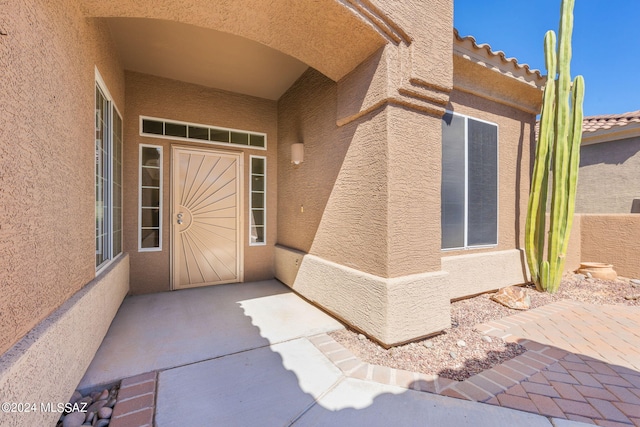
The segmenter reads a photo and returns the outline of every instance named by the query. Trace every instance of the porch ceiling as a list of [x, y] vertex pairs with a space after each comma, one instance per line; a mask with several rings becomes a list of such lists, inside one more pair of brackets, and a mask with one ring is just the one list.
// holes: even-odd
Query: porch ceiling
[[107, 18], [108, 23], [125, 69], [244, 94], [268, 99], [277, 100], [307, 68], [306, 64], [279, 51], [242, 37], [214, 30], [173, 21], [139, 18]]
[[[369, 13], [362, 14], [352, 1], [336, 0], [301, 1], [297, 0], [128, 0], [78, 0], [79, 7], [87, 18], [105, 18], [110, 22], [126, 67], [145, 67], [144, 72], [155, 74], [169, 74], [174, 78], [219, 87], [222, 83], [211, 80], [226, 72], [227, 80], [243, 81], [246, 86], [257, 80], [255, 86], [263, 88], [257, 93], [249, 87], [240, 90], [274, 99], [304, 70], [302, 63], [314, 68], [333, 80], [338, 81], [389, 41], [377, 24], [379, 19]], [[275, 85], [272, 91], [262, 92], [271, 84]], [[227, 68], [228, 63], [245, 65]], [[225, 89], [240, 91], [232, 87], [225, 83]], [[138, 21], [128, 21], [122, 18], [132, 18]]]

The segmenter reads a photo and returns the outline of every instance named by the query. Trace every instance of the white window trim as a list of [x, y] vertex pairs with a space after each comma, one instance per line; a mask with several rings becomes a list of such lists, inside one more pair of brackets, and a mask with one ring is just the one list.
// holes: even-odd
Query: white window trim
[[[98, 66], [94, 66], [95, 75], [94, 94], [94, 99], [93, 103], [94, 109], [96, 104], [95, 93], [95, 86], [97, 85], [108, 102], [109, 106], [108, 116], [109, 126], [109, 132], [103, 137], [108, 138], [109, 146], [113, 149], [112, 145], [113, 119], [112, 108], [117, 112], [121, 119], [123, 117], [114, 100], [108, 88], [97, 67]], [[105, 270], [118, 259], [122, 256], [124, 250], [114, 256], [113, 251], [113, 243], [112, 239], [113, 225], [113, 220], [110, 220], [109, 229], [107, 235], [109, 239], [109, 257], [99, 265], [95, 267], [97, 276]], [[110, 201], [109, 210], [110, 219], [113, 219], [113, 203], [110, 202], [113, 200], [113, 183], [109, 187], [109, 192], [108, 196]], [[109, 164], [109, 177], [113, 178], [113, 163], [110, 159]], [[93, 179], [95, 180], [97, 171], [94, 156], [94, 162]], [[95, 128], [94, 130], [93, 150], [95, 155]], [[121, 224], [123, 224], [123, 213], [121, 208]], [[93, 122], [95, 126], [95, 109], [93, 115]], [[94, 191], [95, 194], [95, 186]], [[95, 254], [94, 259], [95, 262]]]
[[[254, 150], [266, 151], [268, 146], [267, 135], [266, 133], [224, 127], [176, 120], [171, 119], [139, 115], [139, 135], [143, 137], [157, 138], [161, 139], [185, 141], [192, 143], [198, 143], [226, 147], [236, 147]], [[251, 135], [264, 136], [265, 146], [261, 147], [240, 144], [220, 142], [190, 138], [163, 135], [147, 133], [143, 133], [143, 120], [149, 120], [174, 123], [189, 126], [220, 129], [233, 132], [244, 133]]]
[[[464, 143], [465, 153], [465, 180], [464, 199], [465, 203], [464, 208], [464, 246], [452, 248], [441, 248], [442, 252], [479, 249], [490, 248], [494, 248], [498, 246], [500, 242], [499, 238], [500, 220], [500, 159], [499, 155], [500, 149], [500, 128], [497, 123], [458, 113], [446, 109], [445, 113], [464, 118], [464, 129], [465, 139]], [[497, 131], [496, 140], [496, 204], [496, 243], [487, 245], [477, 245], [471, 246], [467, 244], [468, 232], [468, 119], [496, 126]]]
[[[267, 243], [267, 156], [262, 156], [250, 155], [249, 164], [249, 228], [248, 232], [249, 240], [249, 246], [265, 246]], [[263, 210], [264, 214], [263, 237], [264, 242], [251, 242], [252, 227], [251, 222], [251, 217], [253, 209], [252, 200], [253, 202], [252, 180], [251, 178], [253, 174], [252, 167], [254, 158], [264, 160], [264, 187], [263, 191], [264, 195], [264, 208]]]
[[[162, 251], [163, 211], [163, 147], [159, 145], [143, 144], [139, 144], [138, 175], [139, 175], [138, 190], [138, 252], [158, 252]], [[152, 148], [159, 149], [160, 156], [159, 161], [159, 246], [152, 248], [143, 248], [142, 245], [142, 167], [142, 154], [143, 148]]]

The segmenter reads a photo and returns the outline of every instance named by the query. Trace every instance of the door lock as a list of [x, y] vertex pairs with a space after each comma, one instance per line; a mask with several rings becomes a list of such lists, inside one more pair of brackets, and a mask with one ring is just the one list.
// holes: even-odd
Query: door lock
[[183, 223], [183, 215], [182, 213], [178, 213], [177, 216], [177, 224], [179, 225]]

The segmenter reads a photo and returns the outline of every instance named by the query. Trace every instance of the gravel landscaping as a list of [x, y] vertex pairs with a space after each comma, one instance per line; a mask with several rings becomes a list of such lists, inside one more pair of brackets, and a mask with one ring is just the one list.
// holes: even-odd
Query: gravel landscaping
[[[387, 350], [357, 332], [347, 329], [329, 333], [333, 338], [352, 352], [364, 362], [428, 374], [434, 374], [447, 378], [461, 381], [512, 358], [524, 352], [524, 348], [520, 345], [485, 336], [474, 329], [476, 325], [522, 312], [508, 308], [490, 299], [493, 294], [489, 293], [451, 303], [451, 319], [452, 327], [433, 337]], [[570, 273], [565, 275], [559, 291], [552, 295], [545, 292], [538, 292], [533, 285], [525, 286], [531, 299], [531, 309], [557, 301], [566, 299], [593, 304], [619, 304], [631, 306], [640, 306], [640, 281], [620, 278], [616, 281], [609, 281], [594, 279]]]

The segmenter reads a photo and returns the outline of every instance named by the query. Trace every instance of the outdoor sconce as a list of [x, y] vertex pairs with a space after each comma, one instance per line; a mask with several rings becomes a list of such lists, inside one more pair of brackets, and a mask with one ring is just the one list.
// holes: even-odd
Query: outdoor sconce
[[298, 165], [304, 161], [304, 144], [302, 143], [295, 143], [291, 145], [291, 161], [294, 165]]

